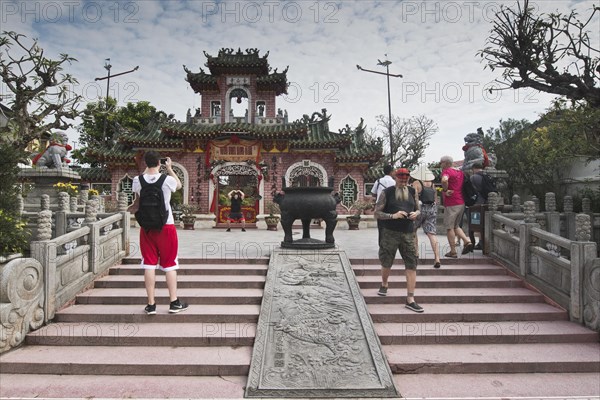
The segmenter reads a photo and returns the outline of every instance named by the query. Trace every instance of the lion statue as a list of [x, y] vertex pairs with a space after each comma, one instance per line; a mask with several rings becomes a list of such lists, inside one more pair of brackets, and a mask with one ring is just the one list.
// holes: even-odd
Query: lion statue
[[47, 148], [35, 156], [32, 161], [33, 165], [39, 168], [47, 168], [62, 169], [63, 165], [70, 163], [70, 160], [65, 157], [68, 151], [72, 150], [72, 147], [67, 142], [68, 138], [66, 132], [59, 132], [52, 134], [50, 142]]
[[463, 171], [471, 170], [474, 164], [481, 164], [485, 169], [489, 164], [488, 156], [483, 146], [484, 134], [482, 128], [478, 128], [476, 133], [469, 133], [464, 137], [465, 145], [461, 148], [464, 152], [464, 162], [462, 168]]

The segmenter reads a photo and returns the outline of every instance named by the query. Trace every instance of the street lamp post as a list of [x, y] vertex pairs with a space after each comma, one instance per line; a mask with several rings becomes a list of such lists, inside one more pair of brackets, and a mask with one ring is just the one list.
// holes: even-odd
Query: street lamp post
[[365, 69], [360, 66], [361, 65], [356, 65], [357, 69], [362, 71], [374, 73], [379, 74], [386, 75], [387, 79], [388, 108], [388, 128], [390, 147], [390, 165], [394, 166], [393, 165], [394, 160], [393, 153], [392, 121], [391, 106], [390, 83], [390, 76], [395, 77], [404, 77], [400, 74], [389, 74], [389, 66], [392, 62], [386, 59], [385, 61], [378, 60], [378, 65], [385, 66], [386, 68], [386, 73]]
[[[135, 71], [139, 69], [139, 66], [137, 66], [132, 70], [112, 75], [110, 73], [112, 66], [110, 63], [110, 58], [105, 59], [105, 63], [104, 67], [107, 71], [107, 76], [100, 78], [95, 78], [95, 81], [105, 80], [106, 78], [107, 82], [106, 101], [105, 99], [106, 110], [108, 113], [108, 100], [109, 96], [110, 78], [119, 76], [127, 74]], [[106, 133], [108, 114], [104, 120], [104, 125], [103, 132], [104, 138], [106, 141]]]

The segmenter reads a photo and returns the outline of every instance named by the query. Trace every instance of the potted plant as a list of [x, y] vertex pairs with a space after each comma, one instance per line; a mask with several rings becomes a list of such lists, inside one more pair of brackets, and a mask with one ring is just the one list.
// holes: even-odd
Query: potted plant
[[359, 230], [359, 224], [361, 219], [361, 215], [365, 210], [372, 209], [374, 205], [373, 205], [372, 201], [364, 200], [358, 200], [353, 203], [349, 209], [354, 211], [353, 214], [346, 217], [349, 228], [349, 230]]
[[186, 230], [194, 230], [194, 226], [196, 218], [194, 214], [197, 210], [197, 206], [190, 204], [181, 205], [180, 209], [182, 213], [181, 218], [183, 222], [184, 228]]
[[266, 203], [265, 208], [269, 211], [269, 215], [265, 217], [265, 222], [267, 225], [267, 230], [276, 231], [279, 223], [280, 219], [279, 215], [275, 215], [280, 213], [279, 205], [276, 203], [271, 201]]

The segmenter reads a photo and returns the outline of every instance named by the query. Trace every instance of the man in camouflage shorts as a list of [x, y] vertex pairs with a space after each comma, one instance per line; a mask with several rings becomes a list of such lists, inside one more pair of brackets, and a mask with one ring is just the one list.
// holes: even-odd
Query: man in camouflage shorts
[[405, 307], [420, 314], [425, 310], [417, 304], [414, 298], [414, 293], [416, 286], [416, 280], [417, 256], [414, 241], [415, 234], [414, 229], [414, 222], [420, 214], [418, 197], [414, 188], [408, 186], [409, 172], [406, 168], [400, 168], [395, 173], [396, 185], [385, 189], [378, 198], [375, 209], [375, 217], [383, 223], [383, 233], [379, 251], [379, 258], [381, 263], [382, 283], [377, 295], [387, 296], [389, 274], [398, 250], [404, 262], [407, 285], [407, 295]]

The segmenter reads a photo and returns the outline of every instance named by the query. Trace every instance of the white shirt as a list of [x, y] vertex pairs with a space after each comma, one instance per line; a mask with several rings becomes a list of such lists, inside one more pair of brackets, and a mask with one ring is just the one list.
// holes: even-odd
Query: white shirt
[[382, 191], [386, 189], [387, 187], [394, 186], [396, 183], [395, 179], [389, 175], [386, 175], [381, 178], [378, 179], [373, 186], [372, 190], [371, 188], [371, 193], [376, 196], [377, 200]]
[[[174, 219], [173, 214], [170, 203], [171, 194], [177, 190], [177, 181], [171, 176], [167, 175], [167, 176], [162, 186], [162, 188], [165, 204], [166, 209], [169, 211], [169, 215], [166, 224], [174, 224]], [[133, 180], [132, 185], [132, 191], [139, 196], [141, 189], [141, 185], [139, 181], [139, 176], [135, 176]], [[144, 180], [148, 183], [154, 183], [160, 178], [161, 174], [159, 173], [157, 174], [144, 174]]]

